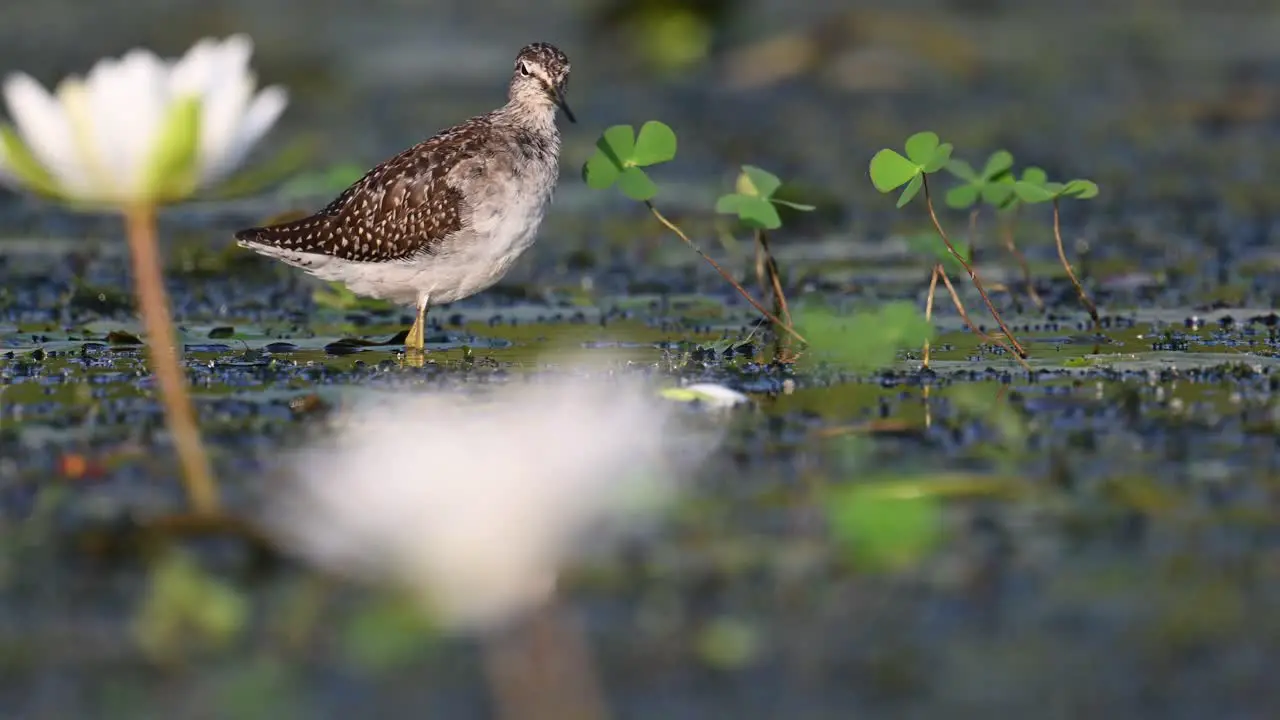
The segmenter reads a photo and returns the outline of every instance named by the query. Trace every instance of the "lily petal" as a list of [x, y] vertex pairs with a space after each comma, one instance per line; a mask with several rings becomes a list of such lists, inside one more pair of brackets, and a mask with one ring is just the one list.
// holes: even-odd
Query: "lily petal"
[[89, 184], [77, 154], [69, 119], [60, 104], [30, 76], [24, 73], [14, 73], [6, 77], [3, 86], [3, 94], [15, 127], [34, 157], [49, 173], [64, 190], [72, 194], [85, 191]]
[[253, 100], [248, 109], [240, 119], [236, 132], [224, 155], [206, 178], [206, 182], [213, 183], [221, 180], [244, 161], [251, 150], [274, 125], [288, 104], [288, 92], [281, 86], [271, 86], [262, 90]]
[[149, 50], [135, 49], [126, 54], [104, 77], [89, 80], [94, 144], [101, 160], [104, 173], [109, 174], [117, 199], [137, 197], [143, 190], [145, 164], [153, 153], [157, 135], [166, 107], [165, 64]]

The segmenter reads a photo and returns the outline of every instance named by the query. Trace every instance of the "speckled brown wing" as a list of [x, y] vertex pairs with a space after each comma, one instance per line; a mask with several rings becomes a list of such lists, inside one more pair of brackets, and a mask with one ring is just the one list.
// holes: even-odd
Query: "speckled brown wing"
[[438, 252], [443, 241], [464, 227], [464, 197], [446, 181], [450, 171], [463, 161], [476, 155], [489, 131], [489, 124], [483, 116], [435, 136], [381, 163], [315, 215], [286, 223], [242, 230], [235, 236], [243, 245], [263, 245], [293, 252], [322, 254], [350, 261], [385, 262]]

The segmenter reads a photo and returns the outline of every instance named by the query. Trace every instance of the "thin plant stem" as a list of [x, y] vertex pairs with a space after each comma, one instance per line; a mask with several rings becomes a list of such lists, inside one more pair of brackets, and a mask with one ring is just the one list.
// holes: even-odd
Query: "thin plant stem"
[[1002, 339], [990, 336], [980, 330], [976, 324], [969, 317], [958, 294], [945, 271], [939, 263], [937, 268], [958, 312], [966, 324], [981, 340], [997, 344], [1006, 349], [1023, 368], [1030, 371], [1030, 367], [1023, 358], [1018, 355], [1009, 344]]
[[1016, 247], [1013, 228], [1016, 221], [1018, 210], [1016, 205], [1012, 212], [1012, 219], [1007, 222], [1001, 224], [1001, 234], [1003, 243], [1008, 252], [1015, 258], [1019, 265], [1022, 273], [1027, 294], [1040, 312], [1045, 311], [1045, 305], [1035, 288], [1028, 262], [1024, 254]]
[[1027, 354], [1007, 326], [989, 298], [983, 285], [975, 270], [957, 251], [942, 227], [933, 206], [927, 176], [922, 175], [924, 195], [928, 212], [936, 230], [951, 254], [965, 269], [974, 285], [978, 290], [991, 315], [1015, 349], [1015, 353], [1020, 357], [1025, 358]]
[[651, 201], [647, 200], [643, 202], [654, 217], [664, 226], [675, 234], [718, 272], [745, 299], [758, 311], [777, 326], [795, 338], [808, 345], [808, 341], [788, 323], [784, 323], [777, 317], [766, 309], [747, 292], [744, 287], [709, 256], [704, 253], [680, 228], [669, 220], [656, 208]]
[[775, 313], [789, 324], [793, 324], [786, 298], [781, 284], [779, 268], [769, 246], [766, 233], [762, 230], [756, 230], [757, 247], [762, 251], [766, 273], [771, 287], [775, 302]]
[[183, 468], [183, 480], [192, 512], [198, 515], [217, 515], [220, 510], [219, 496], [202, 442], [184, 376], [179, 364], [174, 333], [164, 284], [156, 234], [156, 212], [152, 206], [133, 206], [125, 209], [124, 217], [133, 270], [136, 295], [143, 321], [152, 370], [157, 380], [169, 430]]
[[485, 640], [483, 648], [485, 669], [495, 705], [494, 716], [503, 720], [605, 720], [607, 713], [591, 664], [588, 650], [580, 629], [561, 608], [558, 601], [553, 600], [515, 627], [501, 630]]
[[[925, 317], [926, 321], [931, 321], [932, 316], [938, 277], [941, 266], [940, 262], [933, 267], [926, 303], [925, 312]], [[930, 341], [926, 340], [923, 346], [923, 367], [928, 369], [930, 360]]]
[[1053, 230], [1059, 257], [1082, 302], [1090, 314], [1096, 333], [1101, 331], [1100, 320], [1096, 307], [1079, 282], [1066, 256], [1060, 230], [1060, 219], [1058, 198], [1053, 199]]

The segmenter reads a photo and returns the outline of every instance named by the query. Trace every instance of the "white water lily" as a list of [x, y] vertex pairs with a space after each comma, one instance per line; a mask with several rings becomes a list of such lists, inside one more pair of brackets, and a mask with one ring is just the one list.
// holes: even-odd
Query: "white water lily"
[[675, 429], [673, 407], [643, 388], [624, 382], [577, 381], [537, 381], [498, 388], [485, 401], [443, 392], [395, 396], [359, 404], [341, 415], [333, 436], [318, 440], [288, 458], [290, 482], [275, 486], [266, 524], [287, 548], [328, 571], [363, 581], [390, 584], [415, 593], [438, 623], [463, 631], [493, 627], [548, 600], [562, 565], [583, 552], [599, 550], [605, 542], [636, 530], [672, 497], [681, 474], [713, 447], [717, 439]]
[[0, 182], [48, 196], [93, 205], [152, 205], [180, 200], [222, 181], [244, 161], [250, 150], [276, 122], [288, 102], [286, 90], [274, 85], [255, 93], [256, 79], [248, 65], [253, 45], [248, 37], [239, 33], [223, 40], [201, 39], [178, 60], [162, 59], [147, 49], [133, 49], [121, 57], [100, 59], [84, 77], [70, 76], [60, 82], [52, 95], [27, 73], [12, 73], [3, 80], [3, 96], [14, 125], [0, 127]]

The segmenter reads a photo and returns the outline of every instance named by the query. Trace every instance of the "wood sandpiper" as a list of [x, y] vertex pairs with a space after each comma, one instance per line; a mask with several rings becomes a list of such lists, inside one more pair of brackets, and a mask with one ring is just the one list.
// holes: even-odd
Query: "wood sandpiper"
[[416, 306], [416, 319], [405, 341], [406, 349], [424, 350], [428, 307], [453, 302], [490, 288], [504, 276], [514, 261], [532, 245], [558, 180], [560, 137], [555, 118], [558, 106], [572, 123], [576, 121], [564, 98], [571, 65], [563, 52], [548, 43], [530, 43], [517, 54], [506, 105], [443, 131], [376, 166], [316, 214], [295, 221], [237, 232], [238, 244], [329, 281], [341, 281], [355, 294]]

